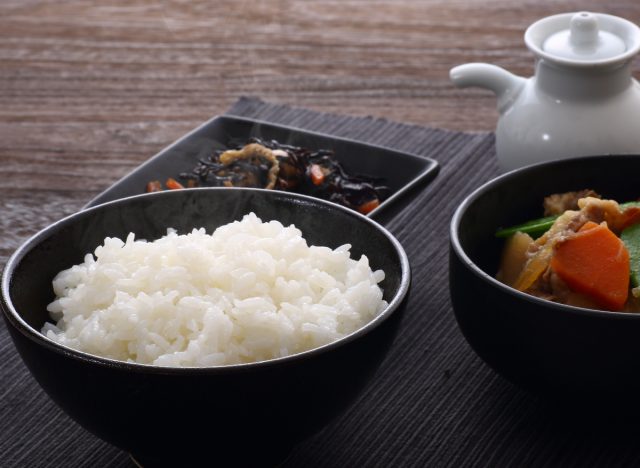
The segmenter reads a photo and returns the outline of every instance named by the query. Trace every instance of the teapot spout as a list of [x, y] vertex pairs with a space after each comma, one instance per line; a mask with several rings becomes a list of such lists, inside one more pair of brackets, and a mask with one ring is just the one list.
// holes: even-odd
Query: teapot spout
[[454, 67], [450, 71], [450, 78], [456, 87], [466, 87], [475, 86], [489, 89], [495, 93], [498, 99], [498, 110], [501, 112], [513, 102], [523, 88], [527, 80], [525, 78], [515, 75], [500, 67], [494, 65], [483, 63], [470, 63]]

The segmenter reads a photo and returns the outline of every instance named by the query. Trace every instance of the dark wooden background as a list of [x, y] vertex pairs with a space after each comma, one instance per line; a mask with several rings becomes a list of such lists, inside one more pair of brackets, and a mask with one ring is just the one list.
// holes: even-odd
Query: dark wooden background
[[473, 0], [259, 0], [102, 0], [1, 0], [0, 11], [0, 266], [26, 236], [71, 212], [167, 144], [212, 115], [222, 113], [241, 95], [259, 96], [265, 100], [337, 113], [378, 116], [400, 121], [467, 131], [492, 130], [497, 118], [493, 96], [485, 90], [456, 90], [448, 80], [450, 67], [470, 61], [488, 61], [527, 76], [533, 72], [533, 58], [523, 44], [523, 31], [531, 22], [550, 14], [583, 9], [612, 13], [640, 23], [640, 3], [636, 0], [561, 1]]

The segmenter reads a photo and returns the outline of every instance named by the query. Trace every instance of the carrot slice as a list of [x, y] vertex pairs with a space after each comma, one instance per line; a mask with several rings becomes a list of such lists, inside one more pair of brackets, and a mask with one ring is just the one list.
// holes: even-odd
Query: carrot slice
[[557, 244], [551, 262], [551, 267], [569, 288], [588, 297], [605, 309], [616, 311], [623, 308], [628, 296], [630, 271], [629, 254], [622, 241], [610, 230], [604, 225], [587, 222], [577, 234]]
[[168, 178], [165, 184], [167, 188], [171, 190], [178, 189], [182, 189], [185, 187], [180, 183], [172, 178]]
[[357, 210], [361, 213], [366, 215], [378, 207], [380, 204], [380, 203], [377, 198], [364, 203], [357, 208]]
[[637, 223], [640, 222], [640, 208], [636, 207], [629, 207], [624, 210], [622, 214], [622, 220], [619, 227], [620, 231], [622, 231], [628, 227]]
[[315, 185], [320, 185], [323, 183], [325, 176], [321, 166], [316, 164], [312, 164], [310, 167], [310, 174], [312, 182]]

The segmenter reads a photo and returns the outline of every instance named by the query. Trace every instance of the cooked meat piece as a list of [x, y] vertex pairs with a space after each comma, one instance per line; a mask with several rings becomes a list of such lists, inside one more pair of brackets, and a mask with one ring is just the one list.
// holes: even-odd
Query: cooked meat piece
[[578, 204], [581, 211], [585, 215], [586, 220], [598, 223], [605, 221], [607, 225], [614, 233], [619, 234], [621, 230], [625, 227], [627, 220], [622, 211], [619, 204], [613, 200], [603, 200], [596, 198], [589, 197], [579, 200]]
[[591, 197], [600, 198], [599, 194], [592, 190], [583, 190], [579, 191], [555, 194], [545, 197], [543, 204], [544, 208], [544, 216], [559, 215], [568, 210], [574, 210], [578, 209], [578, 201], [582, 198]]

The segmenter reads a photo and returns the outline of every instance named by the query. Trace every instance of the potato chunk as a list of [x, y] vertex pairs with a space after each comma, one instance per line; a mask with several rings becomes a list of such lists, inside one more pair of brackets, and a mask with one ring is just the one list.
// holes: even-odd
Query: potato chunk
[[529, 247], [534, 241], [527, 233], [517, 232], [507, 240], [503, 251], [499, 270], [495, 278], [508, 285], [513, 285], [520, 275], [524, 266], [527, 261], [527, 251]]

